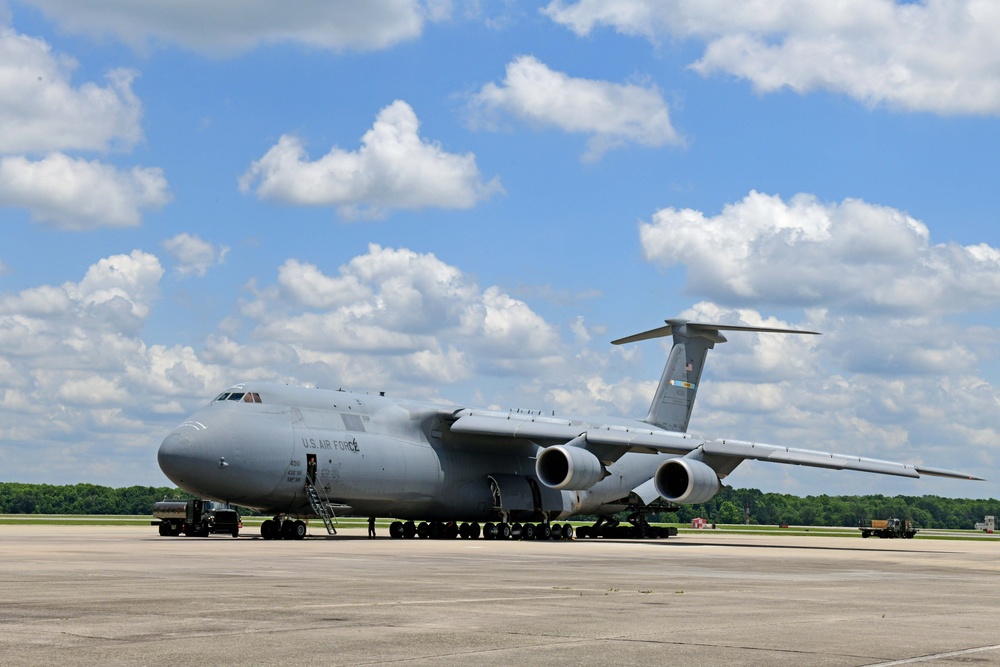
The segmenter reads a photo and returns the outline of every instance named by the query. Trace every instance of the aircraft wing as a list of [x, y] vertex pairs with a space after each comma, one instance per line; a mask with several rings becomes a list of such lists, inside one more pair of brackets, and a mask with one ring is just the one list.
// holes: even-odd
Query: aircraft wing
[[916, 478], [926, 475], [967, 480], [982, 480], [982, 478], [955, 471], [848, 455], [793, 448], [727, 439], [706, 441], [702, 446], [705, 454], [737, 457], [741, 458], [839, 470], [841, 469]]
[[452, 414], [451, 432], [458, 434], [528, 439], [541, 445], [563, 444], [585, 435], [586, 447], [606, 463], [613, 462], [626, 452], [661, 453], [683, 456], [697, 449], [709, 456], [744, 460], [748, 459], [838, 470], [848, 470], [915, 478], [925, 475], [967, 480], [983, 480], [979, 477], [956, 471], [849, 455], [727, 439], [708, 439], [694, 435], [634, 426], [587, 424], [566, 419], [529, 414], [463, 409]]

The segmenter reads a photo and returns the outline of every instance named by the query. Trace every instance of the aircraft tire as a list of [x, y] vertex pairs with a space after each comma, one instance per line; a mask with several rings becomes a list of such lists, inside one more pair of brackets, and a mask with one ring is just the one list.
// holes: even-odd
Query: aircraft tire
[[553, 540], [558, 540], [562, 539], [563, 535], [563, 526], [556, 524], [552, 524], [550, 529], [551, 533], [550, 538]]
[[572, 525], [567, 523], [563, 525], [562, 534], [562, 538], [568, 540], [573, 539], [574, 535], [574, 529]]
[[455, 539], [459, 537], [459, 528], [455, 522], [450, 522], [444, 525], [442, 532], [442, 539]]
[[427, 539], [430, 534], [430, 525], [426, 522], [422, 522], [417, 525], [416, 529], [416, 533], [419, 538], [423, 539]]
[[581, 526], [576, 532], [576, 537], [579, 539], [585, 539], [590, 537], [590, 528], [586, 526]]
[[523, 525], [519, 523], [511, 524], [511, 539], [518, 540], [523, 538]]
[[497, 528], [498, 531], [497, 536], [498, 539], [506, 540], [511, 538], [511, 529], [509, 523], [501, 523]]
[[305, 523], [300, 520], [296, 520], [292, 525], [292, 535], [293, 539], [299, 540], [303, 539], [306, 535], [307, 531], [307, 527]]
[[412, 539], [415, 537], [417, 532], [416, 527], [413, 521], [408, 521], [403, 523], [402, 530], [402, 534], [403, 538], [408, 539]]
[[390, 524], [389, 530], [389, 534], [391, 539], [401, 539], [403, 536], [403, 523], [399, 521], [395, 521]]
[[535, 525], [527, 523], [522, 526], [521, 539], [524, 540], [531, 540], [535, 539]]
[[483, 530], [483, 535], [484, 539], [488, 540], [492, 540], [496, 539], [497, 533], [497, 528], [495, 524], [489, 522], [484, 525]]
[[474, 522], [470, 524], [469, 534], [471, 539], [477, 539], [480, 537], [481, 533], [480, 527], [478, 523]]

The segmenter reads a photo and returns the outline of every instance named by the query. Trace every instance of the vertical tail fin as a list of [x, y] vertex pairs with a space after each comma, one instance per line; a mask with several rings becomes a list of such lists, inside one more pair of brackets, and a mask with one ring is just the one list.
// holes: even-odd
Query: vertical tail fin
[[742, 326], [692, 323], [685, 319], [666, 320], [666, 326], [612, 341], [616, 345], [672, 335], [674, 341], [648, 413], [644, 421], [669, 431], [686, 432], [690, 418], [708, 351], [717, 343], [727, 342], [720, 330], [783, 333], [817, 334], [810, 331]]

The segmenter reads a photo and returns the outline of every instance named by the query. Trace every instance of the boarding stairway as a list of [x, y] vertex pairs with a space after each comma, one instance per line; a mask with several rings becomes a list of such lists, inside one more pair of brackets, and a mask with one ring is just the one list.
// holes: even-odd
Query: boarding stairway
[[318, 489], [312, 484], [307, 482], [305, 486], [306, 494], [314, 513], [320, 517], [326, 528], [329, 535], [337, 535], [335, 524], [336, 517], [333, 511], [331, 504], [325, 494], [321, 497], [322, 490]]

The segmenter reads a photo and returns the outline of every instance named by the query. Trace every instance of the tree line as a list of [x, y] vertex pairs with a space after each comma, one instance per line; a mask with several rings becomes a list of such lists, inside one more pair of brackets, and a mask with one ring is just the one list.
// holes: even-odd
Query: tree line
[[832, 496], [824, 495], [800, 497], [788, 494], [764, 493], [756, 489], [738, 489], [723, 487], [719, 494], [706, 503], [680, 506], [676, 511], [662, 512], [651, 520], [673, 523], [688, 523], [697, 516], [719, 524], [736, 524], [822, 526], [854, 527], [874, 519], [886, 519], [891, 517], [912, 520], [918, 527], [940, 529], [971, 529], [987, 515], [1000, 516], [1000, 499], [959, 499], [936, 496], [892, 496], [874, 495], [852, 496]]
[[[987, 515], [1000, 515], [1000, 500], [958, 499], [935, 496], [814, 496], [800, 497], [786, 494], [764, 493], [756, 489], [736, 489], [724, 486], [719, 494], [706, 503], [681, 506], [672, 511], [663, 511], [648, 517], [653, 522], [688, 523], [697, 516], [718, 524], [738, 524], [822, 526], [857, 526], [862, 522], [893, 517], [911, 520], [922, 528], [971, 529]], [[90, 484], [59, 485], [0, 482], [0, 514], [44, 514], [149, 515], [154, 503], [165, 498], [185, 499], [192, 496], [176, 488], [137, 486], [114, 488]]]
[[164, 487], [132, 486], [123, 488], [113, 488], [91, 484], [59, 485], [0, 482], [0, 514], [57, 514], [116, 515], [151, 515], [153, 503], [166, 498], [188, 499], [190, 495], [176, 488]]

